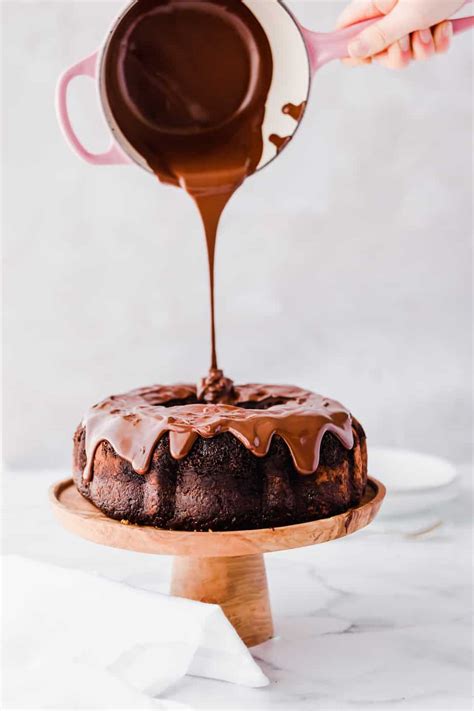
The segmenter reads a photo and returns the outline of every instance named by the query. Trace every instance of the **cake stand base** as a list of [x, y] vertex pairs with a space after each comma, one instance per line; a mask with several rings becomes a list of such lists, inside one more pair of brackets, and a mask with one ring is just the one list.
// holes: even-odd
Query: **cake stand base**
[[254, 646], [273, 637], [273, 626], [263, 554], [255, 555], [228, 557], [174, 557], [171, 585], [171, 594], [181, 597], [220, 605], [227, 617], [236, 629], [247, 646]]
[[68, 479], [55, 483], [50, 490], [50, 500], [55, 514], [60, 523], [71, 532], [96, 543], [145, 553], [174, 555], [171, 594], [190, 599], [220, 605], [242, 639], [250, 647], [272, 638], [273, 625], [263, 553], [323, 543], [348, 535], [368, 525], [375, 517], [385, 495], [385, 486], [371, 477], [368, 481], [366, 493], [360, 505], [333, 517], [283, 527], [237, 531], [211, 532], [174, 531], [123, 523], [109, 518], [79, 494], [72, 480]]

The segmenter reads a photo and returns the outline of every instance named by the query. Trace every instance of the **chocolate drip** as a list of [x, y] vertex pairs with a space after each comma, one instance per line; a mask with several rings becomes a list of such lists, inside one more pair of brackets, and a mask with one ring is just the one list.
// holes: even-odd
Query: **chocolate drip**
[[[304, 113], [307, 101], [303, 101], [302, 103], [297, 105], [290, 103], [285, 104], [282, 108], [282, 113], [286, 114], [298, 122], [300, 121]], [[269, 137], [270, 142], [274, 144], [277, 150], [278, 155], [283, 149], [292, 139], [293, 135], [286, 136], [282, 137], [276, 134], [271, 134]]]
[[[135, 390], [125, 394], [111, 397], [96, 405], [86, 414], [82, 423], [85, 428], [87, 462], [83, 474], [84, 481], [92, 479], [95, 450], [101, 441], [108, 441], [117, 454], [127, 460], [138, 474], [147, 472], [156, 444], [165, 432], [169, 432], [170, 452], [173, 458], [181, 459], [189, 453], [197, 437], [210, 438], [224, 432], [230, 432], [256, 456], [263, 457], [268, 453], [273, 435], [278, 435], [286, 442], [297, 470], [302, 474], [313, 473], [318, 467], [321, 441], [326, 432], [333, 432], [347, 449], [354, 447], [350, 413], [338, 402], [292, 386], [251, 384], [234, 387], [230, 399], [232, 404], [205, 404], [196, 402], [196, 387], [185, 384], [168, 386], [154, 386]], [[272, 401], [278, 404], [268, 406]]]
[[307, 101], [304, 101], [297, 105], [290, 103], [285, 104], [282, 109], [282, 112], [292, 117], [295, 121], [299, 122], [301, 120], [305, 110]]
[[288, 136], [282, 137], [276, 134], [271, 134], [269, 137], [269, 141], [275, 145], [277, 150], [278, 155], [283, 149], [291, 140], [292, 136]]
[[137, 0], [115, 29], [105, 57], [105, 74], [109, 107], [123, 135], [145, 160], [161, 181], [182, 187], [193, 197], [203, 220], [208, 255], [211, 321], [211, 372], [218, 370], [216, 348], [214, 302], [214, 265], [217, 228], [222, 211], [235, 190], [258, 166], [263, 150], [262, 124], [273, 71], [272, 55], [267, 36], [256, 18], [242, 0]]

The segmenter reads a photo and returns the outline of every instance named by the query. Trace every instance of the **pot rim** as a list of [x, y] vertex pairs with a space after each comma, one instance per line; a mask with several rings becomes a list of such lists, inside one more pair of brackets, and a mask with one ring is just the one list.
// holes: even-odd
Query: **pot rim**
[[[101, 108], [102, 112], [107, 124], [120, 148], [140, 167], [153, 174], [152, 169], [143, 157], [126, 138], [114, 116], [108, 99], [105, 75], [105, 65], [111, 40], [117, 28], [123, 19], [141, 0], [131, 0], [113, 20], [98, 53], [98, 90]], [[304, 100], [307, 105], [311, 92], [312, 82], [311, 59], [301, 26], [293, 13], [282, 0], [274, 0], [287, 14], [298, 31], [305, 51], [307, 62], [307, 74], [308, 78], [306, 96]], [[281, 153], [277, 153], [257, 168], [255, 174], [272, 163]], [[304, 116], [304, 110], [291, 136], [291, 140], [297, 132]], [[263, 31], [267, 34], [264, 26], [262, 24]]]

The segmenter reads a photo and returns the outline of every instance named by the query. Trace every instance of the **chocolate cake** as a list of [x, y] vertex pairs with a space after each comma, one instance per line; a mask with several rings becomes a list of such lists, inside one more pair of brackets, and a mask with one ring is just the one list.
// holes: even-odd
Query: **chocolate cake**
[[[227, 379], [213, 378], [199, 388], [191, 385], [154, 386], [111, 397], [96, 405], [86, 414], [74, 437], [74, 480], [79, 491], [110, 517], [132, 523], [192, 531], [231, 530], [280, 526], [331, 516], [359, 503], [364, 493], [367, 479], [367, 463], [365, 435], [361, 426], [342, 405], [331, 399], [291, 386], [246, 385], [233, 387]], [[220, 382], [221, 403], [206, 402]]]

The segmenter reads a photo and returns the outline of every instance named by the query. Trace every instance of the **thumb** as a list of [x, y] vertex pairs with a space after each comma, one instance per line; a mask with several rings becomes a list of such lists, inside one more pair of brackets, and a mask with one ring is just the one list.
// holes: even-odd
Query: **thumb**
[[405, 9], [400, 10], [400, 6], [398, 4], [389, 14], [360, 33], [348, 46], [348, 52], [351, 58], [363, 58], [372, 56], [381, 52], [395, 42], [411, 32], [414, 28], [414, 24], [412, 19]]

